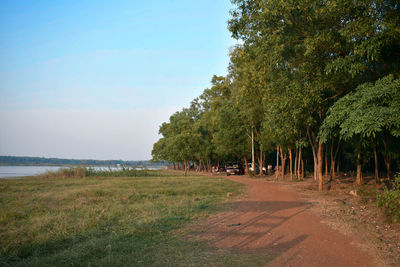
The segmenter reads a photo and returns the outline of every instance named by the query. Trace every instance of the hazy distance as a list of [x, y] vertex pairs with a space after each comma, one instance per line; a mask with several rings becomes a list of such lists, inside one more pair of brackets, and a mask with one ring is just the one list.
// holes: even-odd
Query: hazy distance
[[65, 158], [142, 160], [151, 158], [152, 145], [158, 138], [158, 126], [174, 112], [187, 105], [207, 87], [213, 74], [225, 75], [229, 59], [227, 48], [234, 44], [226, 27], [231, 6], [229, 0], [219, 1], [153, 0], [149, 1], [91, 1], [87, 2], [25, 1], [1, 1], [0, 6], [0, 93], [0, 155], [52, 157]]

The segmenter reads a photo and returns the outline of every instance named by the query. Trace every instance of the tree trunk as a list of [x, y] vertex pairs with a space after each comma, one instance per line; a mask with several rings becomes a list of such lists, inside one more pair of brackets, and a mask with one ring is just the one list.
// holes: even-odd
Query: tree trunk
[[188, 175], [187, 174], [187, 164], [185, 159], [184, 164], [184, 176]]
[[252, 127], [251, 131], [252, 147], [252, 168], [254, 174], [256, 172], [255, 167], [255, 155], [254, 140], [254, 128]]
[[284, 179], [285, 174], [286, 160], [286, 154], [283, 154], [283, 150], [281, 145], [280, 147], [281, 161], [282, 165], [281, 170], [281, 175], [283, 181]]
[[[333, 153], [334, 147], [334, 140], [332, 137], [331, 154], [331, 169], [330, 180], [331, 180], [336, 177], [335, 171], [336, 159], [339, 151], [340, 145], [340, 138], [338, 141], [335, 153]], [[338, 171], [337, 172], [338, 174]]]
[[330, 158], [331, 160], [329, 181], [332, 181], [334, 176], [335, 168], [335, 162], [333, 150], [334, 148], [334, 140], [332, 137], [332, 140], [330, 152]]
[[247, 158], [248, 157], [244, 156], [245, 168], [245, 175], [248, 175], [249, 171], [248, 165]]
[[317, 156], [314, 160], [314, 180], [317, 181], [318, 181], [318, 160]]
[[337, 162], [336, 167], [336, 174], [339, 175], [340, 171], [340, 158]]
[[296, 147], [295, 152], [294, 167], [294, 176], [296, 179], [297, 181], [299, 177], [298, 174], [298, 150]]
[[285, 179], [285, 175], [286, 161], [286, 154], [285, 154], [282, 161], [282, 174], [281, 176], [283, 181]]
[[388, 152], [387, 148], [387, 144], [385, 140], [383, 138], [382, 142], [383, 141], [385, 152], [384, 159], [387, 171], [387, 178], [389, 178], [390, 179], [392, 175], [391, 174], [391, 156]]
[[279, 170], [279, 146], [277, 146], [276, 161], [276, 166], [275, 179], [278, 180]]
[[324, 153], [323, 147], [323, 143], [319, 141], [318, 143], [317, 168], [318, 186], [318, 190], [321, 191], [323, 190], [323, 151]]
[[302, 177], [301, 172], [300, 165], [304, 165], [302, 163], [302, 149], [300, 146], [299, 150], [298, 165], [298, 178], [301, 179]]
[[318, 162], [317, 154], [316, 149], [317, 151], [316, 142], [316, 138], [314, 133], [311, 134], [310, 128], [308, 126], [307, 128], [307, 135], [309, 139], [310, 144], [312, 149], [314, 164], [314, 180], [317, 181], [318, 175], [317, 176]]
[[288, 148], [289, 154], [289, 166], [290, 178], [292, 182], [293, 180], [293, 171], [292, 166], [293, 168], [292, 155], [292, 149], [290, 148]]
[[362, 153], [358, 152], [357, 157], [357, 171], [356, 182], [358, 185], [362, 185], [363, 183], [362, 166], [362, 161], [361, 154]]
[[264, 163], [263, 158], [263, 153], [261, 148], [260, 148], [259, 163], [260, 168], [260, 172], [259, 174], [260, 176], [264, 176], [263, 167]]
[[379, 181], [379, 177], [378, 162], [378, 158], [377, 153], [376, 146], [374, 142], [372, 142], [373, 153], [374, 155], [375, 171], [375, 176], [374, 174], [375, 182], [378, 183]]
[[[300, 157], [301, 159], [301, 179], [303, 180], [305, 176], [304, 163], [302, 156]], [[301, 154], [301, 149], [300, 151], [300, 156]]]
[[325, 152], [325, 177], [328, 177], [328, 145], [324, 146], [326, 147]]
[[[318, 171], [317, 175], [319, 179], [318, 183], [318, 187], [319, 191], [323, 191], [324, 176], [323, 175], [323, 162], [324, 146], [323, 144], [319, 139], [318, 144], [318, 156], [317, 154], [318, 160]], [[321, 108], [320, 115], [321, 121], [323, 121], [325, 116], [325, 111], [322, 109]], [[317, 140], [317, 138], [314, 139]]]

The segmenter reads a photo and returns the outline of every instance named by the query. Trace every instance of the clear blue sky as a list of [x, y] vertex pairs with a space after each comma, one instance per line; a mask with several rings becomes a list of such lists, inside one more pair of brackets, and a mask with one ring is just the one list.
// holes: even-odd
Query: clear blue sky
[[231, 5], [229, 0], [203, 0], [199, 1], [179, 0], [115, 1], [21, 1], [17, 0], [5, 1], [0, 0], [0, 126], [0, 155], [20, 155], [54, 157], [139, 160], [150, 158], [152, 145], [158, 138], [158, 126], [174, 112], [187, 105], [208, 86], [212, 75], [225, 75], [229, 60], [228, 49], [235, 43], [227, 29], [227, 22]]

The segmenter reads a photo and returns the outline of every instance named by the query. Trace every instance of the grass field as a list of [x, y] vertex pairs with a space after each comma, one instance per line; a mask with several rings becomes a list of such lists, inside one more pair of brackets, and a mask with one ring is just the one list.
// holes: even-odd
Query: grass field
[[1, 251], [0, 266], [137, 266], [197, 266], [201, 265], [224, 266], [245, 266], [264, 265], [267, 260], [264, 256], [253, 254], [240, 254], [229, 251], [216, 251], [201, 240], [191, 240], [187, 238], [189, 230], [187, 226], [228, 205], [219, 205], [227, 199], [227, 191], [237, 193], [243, 190], [239, 184], [215, 177], [195, 176], [184, 177], [181, 173], [175, 172], [147, 171], [146, 177], [140, 177], [28, 178], [9, 180], [0, 180], [0, 243]]

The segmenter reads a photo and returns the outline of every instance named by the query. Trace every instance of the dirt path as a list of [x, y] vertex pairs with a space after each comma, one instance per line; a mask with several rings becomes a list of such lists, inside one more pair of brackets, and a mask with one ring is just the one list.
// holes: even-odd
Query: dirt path
[[248, 185], [247, 196], [241, 200], [234, 202], [233, 211], [218, 214], [206, 222], [203, 226], [201, 237], [207, 238], [217, 247], [238, 250], [258, 251], [267, 253], [273, 259], [268, 266], [378, 266], [373, 257], [359, 248], [357, 237], [349, 237], [331, 229], [328, 225], [321, 223], [320, 218], [308, 210], [311, 204], [301, 199], [299, 195], [293, 191], [278, 184], [242, 177], [225, 177], [227, 178]]

